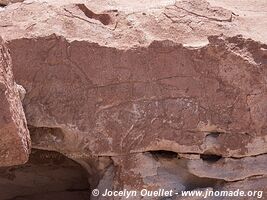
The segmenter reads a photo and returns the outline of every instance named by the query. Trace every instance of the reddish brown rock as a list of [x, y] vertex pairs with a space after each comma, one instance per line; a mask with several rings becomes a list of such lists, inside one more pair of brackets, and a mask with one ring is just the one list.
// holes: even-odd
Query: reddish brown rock
[[[8, 40], [14, 62], [14, 72], [17, 82], [25, 87], [28, 93], [24, 101], [24, 105], [28, 123], [34, 127], [56, 128], [60, 130], [59, 139], [56, 144], [45, 141], [46, 145], [39, 147], [67, 152], [82, 152], [89, 155], [111, 156], [153, 150], [168, 150], [180, 153], [201, 153], [221, 155], [225, 157], [241, 157], [266, 153], [266, 71], [266, 38], [252, 30], [248, 32], [243, 31], [250, 26], [248, 17], [239, 15], [244, 11], [227, 6], [219, 7], [204, 1], [191, 1], [165, 2], [159, 1], [156, 8], [138, 3], [132, 5], [137, 11], [133, 12], [122, 2], [115, 2], [116, 9], [108, 4], [97, 4], [93, 2], [85, 4], [45, 3], [34, 2], [30, 4], [12, 5], [0, 14], [3, 19], [2, 24], [3, 36]], [[98, 17], [109, 15], [110, 23], [102, 24]], [[16, 9], [12, 16], [9, 11]], [[241, 33], [247, 37], [236, 36]], [[260, 16], [264, 15], [260, 9]], [[49, 14], [44, 10], [49, 10]]]
[[0, 4], [1, 6], [5, 6], [11, 3], [23, 2], [25, 0], [0, 0]]
[[[167, 188], [175, 188], [195, 190], [209, 188], [216, 190], [231, 185], [233, 181], [251, 182], [252, 176], [262, 176], [266, 174], [264, 166], [266, 162], [267, 145], [267, 102], [266, 80], [267, 72], [266, 3], [260, 0], [231, 2], [227, 0], [218, 1], [212, 0], [188, 0], [174, 1], [170, 0], [130, 1], [119, 0], [95, 1], [70, 0], [62, 1], [49, 1], [38, 0], [31, 2], [17, 3], [6, 6], [0, 13], [0, 34], [7, 40], [14, 63], [14, 74], [16, 81], [26, 89], [27, 95], [21, 93], [27, 121], [35, 148], [58, 151], [79, 163], [88, 171], [90, 185], [102, 190], [113, 185], [117, 188], [138, 189], [145, 187], [156, 189], [163, 185]], [[178, 158], [166, 159], [165, 153], [162, 159], [154, 156], [160, 151], [176, 154]], [[257, 179], [255, 185], [262, 186], [264, 179]], [[231, 173], [236, 166], [241, 168], [240, 172]], [[258, 164], [256, 168], [252, 168], [253, 162]]]
[[[36, 127], [60, 128], [64, 137], [55, 148], [74, 151], [104, 156], [111, 156], [129, 153], [156, 150], [167, 150], [179, 153], [203, 153], [221, 155], [225, 157], [240, 157], [261, 154], [266, 152], [266, 145], [258, 145], [261, 141], [265, 144], [266, 134], [265, 105], [265, 87], [266, 67], [264, 53], [265, 45], [260, 43], [238, 37], [229, 38], [225, 37], [209, 37], [210, 44], [202, 48], [194, 49], [189, 49], [172, 42], [154, 42], [145, 48], [122, 50], [81, 41], [68, 42], [61, 37], [51, 36], [36, 40], [28, 39], [15, 40], [10, 43], [15, 65], [14, 71], [18, 82], [24, 86], [28, 92], [24, 100], [25, 111], [29, 124]], [[252, 54], [249, 60], [239, 53], [244, 52]], [[262, 114], [261, 121], [258, 120], [260, 114], [253, 111], [257, 108]], [[263, 55], [257, 58], [253, 56], [254, 51]], [[17, 65], [27, 66], [27, 71]], [[260, 98], [256, 99], [259, 94]]]
[[0, 37], [0, 166], [16, 165], [25, 163], [28, 159], [28, 155], [30, 152], [30, 144], [29, 133], [26, 125], [26, 121], [18, 91], [17, 86], [13, 78], [11, 58], [8, 50]]

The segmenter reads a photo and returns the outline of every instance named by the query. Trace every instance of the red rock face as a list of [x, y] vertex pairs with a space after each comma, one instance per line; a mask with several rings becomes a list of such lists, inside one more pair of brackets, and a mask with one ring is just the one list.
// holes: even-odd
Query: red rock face
[[[266, 114], [257, 111], [266, 109], [266, 89], [264, 84], [267, 71], [264, 56], [247, 60], [239, 53], [249, 48], [251, 53], [255, 52], [259, 55], [263, 51], [264, 45], [241, 38], [209, 37], [210, 45], [197, 49], [189, 49], [168, 41], [160, 42], [154, 42], [146, 48], [139, 48], [132, 50], [120, 50], [83, 42], [76, 41], [69, 43], [61, 37], [51, 36], [34, 40], [26, 39], [9, 43], [14, 59], [14, 72], [18, 82], [25, 86], [28, 92], [24, 102], [28, 123], [37, 127], [58, 127], [66, 134], [65, 141], [71, 141], [74, 133], [84, 142], [83, 150], [98, 155], [113, 155], [162, 149], [171, 151], [187, 153], [209, 153], [231, 157], [241, 157], [247, 155], [255, 155], [266, 152], [266, 145], [259, 149], [250, 146], [256, 145], [258, 140], [266, 140]], [[27, 66], [27, 71], [17, 65]]]
[[0, 165], [5, 166], [16, 165], [25, 163], [28, 159], [28, 155], [30, 152], [30, 144], [29, 133], [26, 125], [26, 121], [18, 91], [16, 83], [14, 81], [11, 66], [12, 68], [11, 58], [8, 50], [0, 38], [0, 112]]
[[[107, 190], [141, 190], [145, 188], [150, 190], [171, 189], [181, 192], [183, 190], [233, 190], [238, 188], [238, 182], [246, 190], [266, 191], [267, 115], [267, 40], [266, 33], [267, 21], [266, 2], [260, 0], [250, 1], [238, 1], [234, 4], [227, 0], [185, 0], [177, 1], [165, 0], [133, 1], [115, 0], [82, 2], [72, 0], [43, 2], [39, 0], [34, 2], [14, 3], [0, 9], [0, 33], [7, 42], [13, 62], [14, 78], [20, 87], [24, 110], [31, 136], [33, 148], [60, 152], [78, 163], [87, 170], [91, 190], [97, 188], [101, 192]], [[28, 141], [29, 139], [19, 140], [16, 134], [25, 139], [27, 131], [23, 123], [23, 110], [13, 106], [19, 104], [17, 92], [10, 73], [5, 73], [4, 86], [6, 100], [2, 109], [7, 119], [0, 127], [0, 131], [8, 125], [14, 134], [3, 135], [10, 143]], [[26, 199], [52, 199], [57, 197], [64, 198], [73, 188], [57, 187], [55, 194], [29, 193]], [[21, 145], [16, 143], [16, 149], [11, 151], [15, 155], [24, 155], [25, 161], [29, 152], [25, 148], [25, 154], [19, 154]], [[1, 180], [6, 189], [18, 184], [19, 178], [7, 184]], [[73, 198], [83, 195], [85, 188], [78, 188]], [[136, 196], [130, 199], [162, 199]], [[22, 162], [18, 156], [11, 161]], [[104, 199], [100, 196], [96, 197], [92, 195], [91, 199]], [[16, 167], [15, 174], [19, 174], [21, 169]], [[109, 197], [116, 200], [125, 198]], [[63, 167], [59, 165], [52, 165], [56, 168]], [[189, 199], [178, 196], [177, 199]], [[7, 193], [0, 191], [0, 196]], [[5, 147], [14, 148], [9, 144]], [[49, 191], [54, 191], [51, 185]]]

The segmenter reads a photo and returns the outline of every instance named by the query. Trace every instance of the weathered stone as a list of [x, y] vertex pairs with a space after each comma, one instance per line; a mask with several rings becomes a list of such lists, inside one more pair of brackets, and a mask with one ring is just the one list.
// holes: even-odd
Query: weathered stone
[[52, 152], [39, 150], [33, 150], [29, 160], [26, 164], [18, 166], [8, 167], [0, 167], [0, 200], [9, 199], [30, 200], [45, 199], [70, 199], [88, 199], [90, 189], [87, 180], [87, 172], [80, 165], [60, 154], [56, 152]]
[[[202, 178], [190, 173], [187, 169], [187, 159], [179, 159], [175, 153], [165, 152], [158, 152], [132, 154], [125, 156], [120, 156], [112, 157], [114, 164], [106, 171], [97, 188], [98, 188], [101, 194], [105, 194], [106, 190], [111, 191], [137, 191], [136, 194], [129, 196], [127, 199], [150, 199], [154, 197], [156, 199], [166, 198], [168, 197], [172, 199], [178, 195], [174, 194], [186, 190], [191, 190], [196, 188], [213, 187], [223, 181], [216, 179]], [[153, 191], [159, 191], [163, 191], [160, 196], [157, 197], [148, 195]], [[91, 199], [107, 199], [101, 195], [95, 198], [92, 194]], [[126, 196], [110, 198], [111, 199], [126, 199]]]
[[[267, 151], [267, 100], [266, 81], [267, 71], [266, 2], [260, 0], [250, 1], [246, 0], [233, 3], [227, 0], [218, 1], [212, 0], [148, 0], [128, 1], [120, 0], [94, 1], [72, 0], [37, 0], [7, 5], [0, 13], [0, 33], [8, 43], [14, 63], [14, 75], [17, 83], [24, 88], [18, 87], [23, 104], [34, 148], [57, 151], [78, 162], [89, 174], [88, 180], [92, 188], [107, 189], [128, 189], [139, 190], [144, 187], [156, 189], [160, 187], [190, 190], [204, 190], [208, 188], [215, 191], [224, 188], [237, 187], [237, 182], [251, 186], [253, 181], [259, 190], [265, 182], [263, 177], [252, 181], [252, 176], [261, 176], [265, 174], [265, 155]], [[240, 166], [240, 173], [232, 171]], [[253, 162], [258, 164], [255, 168], [251, 167]], [[69, 194], [60, 191], [59, 196]]]
[[[266, 61], [266, 45], [240, 36], [228, 37], [241, 32], [241, 20], [249, 20], [235, 15], [228, 9], [214, 7], [203, 1], [180, 1], [173, 5], [163, 6], [161, 1], [158, 9], [143, 10], [144, 14], [138, 12], [131, 15], [124, 4], [118, 3], [116, 12], [106, 5], [99, 5], [97, 10], [95, 3], [85, 4], [84, 10], [75, 4], [71, 5], [42, 4], [35, 2], [18, 7], [15, 13], [2, 12], [3, 22], [6, 26], [2, 35], [8, 40], [14, 62], [14, 71], [17, 81], [28, 91], [24, 101], [24, 105], [28, 123], [35, 127], [59, 128], [65, 138], [52, 147], [67, 152], [80, 152], [102, 156], [111, 156], [160, 149], [174, 151], [178, 153], [207, 153], [221, 155], [225, 157], [239, 157], [261, 154], [267, 152], [266, 137], [266, 94]], [[112, 19], [110, 24], [105, 25], [94, 18], [86, 18], [86, 8], [99, 15], [104, 13], [109, 14]], [[259, 39], [253, 32], [248, 32], [252, 38]], [[35, 19], [43, 19], [46, 23], [36, 23]], [[159, 18], [163, 23], [151, 23]], [[25, 13], [16, 20], [13, 16]], [[222, 33], [226, 36], [209, 36]], [[133, 16], [139, 22], [134, 25]], [[10, 20], [16, 25], [8, 26]], [[50, 15], [48, 16], [45, 10], [49, 10]], [[13, 29], [20, 26], [20, 31]], [[259, 38], [264, 42], [264, 38]]]
[[[121, 50], [109, 47], [103, 47], [83, 41], [75, 41], [70, 43], [61, 37], [51, 36], [35, 40], [25, 39], [10, 42], [10, 46], [15, 65], [15, 74], [19, 83], [26, 88], [27, 94], [24, 100], [24, 105], [28, 123], [36, 127], [60, 128], [65, 136], [62, 149], [73, 148], [81, 151], [103, 156], [110, 156], [136, 152], [161, 149], [184, 153], [209, 153], [231, 157], [238, 157], [261, 154], [266, 152], [267, 145], [257, 146], [258, 142], [266, 139], [264, 111], [266, 104], [265, 87], [261, 83], [265, 82], [266, 72], [264, 57], [249, 61], [237, 53], [250, 48], [252, 52], [262, 52], [265, 45], [241, 38], [209, 37], [210, 44], [203, 48], [192, 50], [171, 42], [154, 42], [146, 48], [138, 48], [134, 50]], [[261, 103], [247, 99], [251, 93], [260, 99]], [[262, 117], [260, 123], [254, 109], [262, 110]], [[22, 66], [27, 66], [27, 71], [17, 66], [18, 62]], [[75, 139], [77, 146], [69, 145]], [[235, 45], [235, 49], [230, 48]]]
[[25, 0], [0, 0], [0, 5], [4, 5], [3, 6], [7, 5], [11, 3], [23, 2]]
[[264, 175], [267, 175], [267, 171], [266, 167], [267, 161], [267, 155], [261, 155], [253, 157], [247, 157], [238, 159], [226, 158], [219, 159], [218, 161], [210, 160], [189, 160], [188, 166], [189, 172], [199, 177], [204, 177], [209, 178], [220, 179], [228, 181], [233, 181], [242, 180], [249, 177]]
[[11, 58], [8, 50], [0, 37], [0, 166], [5, 166], [21, 164], [25, 163], [28, 159], [28, 155], [30, 151], [30, 143], [29, 134], [28, 130], [26, 126], [26, 121], [16, 84], [13, 79], [12, 66]]
[[243, 190], [245, 193], [247, 195], [240, 198], [241, 197], [223, 197], [220, 199], [225, 200], [233, 200], [238, 198], [240, 199], [249, 200], [254, 198], [255, 199], [266, 199], [267, 197], [267, 187], [266, 189], [267, 181], [267, 177], [265, 176], [256, 176], [258, 177], [253, 177], [246, 179], [242, 181], [233, 182], [227, 183], [221, 188], [221, 190], [226, 191], [230, 191]]

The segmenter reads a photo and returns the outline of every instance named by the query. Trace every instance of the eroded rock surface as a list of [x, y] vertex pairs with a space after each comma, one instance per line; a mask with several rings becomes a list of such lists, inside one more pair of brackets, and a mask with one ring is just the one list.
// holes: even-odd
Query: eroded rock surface
[[[259, 143], [265, 144], [266, 136], [266, 117], [265, 113], [267, 100], [265, 83], [266, 79], [266, 68], [265, 57], [266, 45], [239, 37], [209, 37], [210, 44], [202, 48], [196, 49], [189, 49], [169, 41], [159, 42], [154, 42], [146, 48], [142, 47], [128, 50], [121, 50], [80, 41], [68, 42], [61, 37], [51, 36], [37, 39], [22, 39], [18, 41], [13, 41], [9, 44], [14, 60], [14, 72], [18, 82], [26, 88], [27, 94], [24, 100], [25, 113], [29, 124], [36, 127], [60, 128], [65, 139], [60, 141], [56, 148], [81, 150], [85, 153], [106, 156], [111, 156], [129, 153], [163, 149], [179, 153], [206, 153], [220, 155], [227, 157], [240, 157], [265, 153], [267, 146]], [[27, 71], [15, 64], [27, 66]], [[69, 145], [73, 140], [78, 141], [73, 145]], [[248, 59], [245, 54], [252, 54]]]
[[[161, 188], [177, 190], [227, 190], [236, 189], [239, 182], [244, 190], [266, 190], [267, 116], [267, 39], [266, 35], [267, 19], [266, 2], [260, 0], [231, 2], [227, 0], [186, 0], [176, 1], [170, 0], [130, 1], [118, 0], [98, 1], [66, 0], [62, 1], [46, 0], [37, 0], [7, 5], [0, 13], [0, 31], [3, 38], [7, 40], [14, 66], [14, 74], [23, 104], [34, 148], [59, 152], [80, 164], [88, 172], [88, 181], [92, 189], [97, 187], [100, 191], [120, 189], [137, 190], [148, 188], [155, 190]], [[62, 192], [55, 195], [42, 198], [60, 198], [68, 193]], [[38, 194], [31, 194], [31, 198], [41, 198]], [[170, 199], [185, 199], [180, 196], [175, 196]], [[132, 199], [142, 199], [138, 196]]]
[[0, 166], [8, 166], [21, 164], [25, 163], [28, 159], [28, 155], [30, 151], [30, 145], [29, 132], [26, 123], [26, 121], [19, 94], [16, 83], [14, 81], [12, 69], [12, 64], [8, 49], [4, 44], [3, 40], [0, 37]]
[[83, 200], [88, 199], [90, 187], [87, 180], [87, 172], [80, 165], [60, 154], [59, 153], [39, 150], [33, 150], [29, 160], [26, 164], [13, 167], [0, 167], [0, 199], [32, 200], [43, 199], [41, 200], [56, 199], [78, 199]]
[[193, 160], [189, 161], [188, 167], [190, 172], [195, 175], [199, 177], [206, 177], [225, 180], [228, 181], [233, 181], [245, 179], [245, 178], [260, 175], [267, 175], [266, 166], [267, 160], [266, 162], [267, 156], [265, 155], [261, 155], [253, 157], [248, 157], [240, 159], [224, 158], [219, 160], [215, 162], [209, 162], [204, 160], [198, 159], [200, 160]]
[[5, 6], [12, 3], [22, 2], [25, 0], [0, 0], [0, 4], [1, 6]]

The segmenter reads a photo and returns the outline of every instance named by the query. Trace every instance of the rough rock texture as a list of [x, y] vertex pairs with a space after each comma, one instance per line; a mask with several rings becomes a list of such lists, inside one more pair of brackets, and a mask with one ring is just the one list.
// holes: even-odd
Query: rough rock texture
[[[23, 39], [11, 42], [10, 46], [15, 65], [14, 71], [18, 82], [24, 86], [28, 92], [24, 100], [25, 113], [29, 124], [36, 127], [60, 128], [65, 138], [61, 139], [60, 133], [56, 134], [58, 144], [54, 148], [83, 150], [84, 153], [106, 156], [111, 156], [129, 153], [156, 150], [166, 150], [184, 153], [205, 153], [221, 155], [228, 157], [240, 157], [265, 153], [267, 148], [265, 144], [266, 134], [266, 119], [267, 99], [265, 83], [267, 73], [264, 55], [265, 45], [238, 37], [229, 38], [219, 37], [209, 37], [210, 44], [202, 48], [192, 50], [171, 42], [154, 42], [146, 48], [138, 48], [134, 50], [120, 50], [77, 41], [69, 43], [61, 37], [52, 36], [39, 39]], [[249, 48], [260, 56], [254, 60], [243, 59], [239, 54]], [[17, 65], [27, 66], [27, 71]], [[68, 146], [74, 140], [78, 140], [74, 145]]]
[[233, 181], [245, 179], [245, 178], [260, 175], [267, 175], [266, 162], [267, 164], [267, 156], [265, 155], [258, 155], [260, 156], [242, 158], [242, 159], [225, 158], [221, 159], [214, 163], [210, 163], [199, 159], [197, 160], [191, 160], [188, 164], [189, 172], [199, 177], [206, 177], [225, 180], [228, 181]]
[[18, 87], [13, 78], [11, 56], [10, 58], [9, 52], [2, 39], [0, 37], [0, 166], [7, 166], [21, 164], [25, 163], [28, 159], [28, 155], [30, 151], [30, 145], [29, 132], [26, 125], [26, 121], [22, 106], [21, 101], [17, 87]]
[[87, 175], [85, 170], [81, 166], [60, 154], [55, 152], [48, 152], [34, 149], [27, 164], [14, 167], [4, 167], [0, 168], [0, 199], [32, 200], [47, 199], [82, 199], [88, 199], [89, 193], [89, 185], [87, 181]]
[[[252, 1], [206, 0], [140, 0], [136, 1], [116, 0], [101, 1], [63, 0], [37, 0], [7, 5], [0, 12], [0, 34], [7, 41], [13, 61], [15, 81], [28, 91], [20, 90], [32, 142], [34, 148], [59, 152], [79, 163], [88, 173], [88, 181], [92, 189], [97, 187], [101, 191], [109, 188], [113, 190], [118, 189], [138, 190], [142, 188], [186, 190], [204, 190], [208, 188], [213, 190], [237, 188], [239, 182], [244, 190], [266, 190], [267, 122], [267, 9], [267, 2], [259, 0]], [[180, 196], [171, 198], [184, 199]], [[63, 192], [58, 190], [56, 196]]]
[[12, 3], [22, 2], [25, 0], [0, 0], [0, 6], [5, 6]]
[[[111, 190], [121, 190], [125, 189], [129, 191], [147, 189], [151, 191], [155, 191], [160, 189], [171, 190], [178, 192], [185, 190], [191, 190], [195, 188], [210, 187], [220, 184], [223, 181], [219, 180], [206, 178], [200, 178], [188, 172], [186, 160], [176, 158], [178, 154], [158, 151], [151, 153], [148, 152], [129, 155], [125, 156], [113, 157], [114, 166], [110, 166], [103, 178], [98, 185], [98, 189], [103, 193], [107, 188]], [[128, 199], [152, 199], [153, 196], [142, 197], [141, 194], [136, 195]], [[96, 198], [92, 195], [90, 199], [106, 199], [102, 197]], [[114, 199], [123, 199], [125, 198], [114, 197]]]

